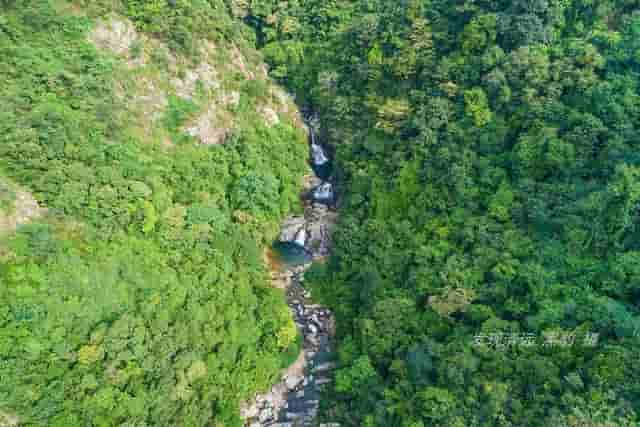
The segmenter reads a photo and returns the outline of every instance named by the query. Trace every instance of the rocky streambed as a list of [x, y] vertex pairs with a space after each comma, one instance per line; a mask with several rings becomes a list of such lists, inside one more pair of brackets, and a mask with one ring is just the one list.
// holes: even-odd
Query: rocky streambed
[[[335, 332], [335, 320], [330, 310], [311, 301], [309, 292], [304, 288], [304, 274], [313, 261], [319, 261], [328, 256], [331, 244], [330, 236], [337, 217], [334, 207], [334, 195], [332, 183], [328, 181], [329, 159], [323, 148], [316, 140], [317, 122], [309, 121], [311, 162], [314, 173], [304, 178], [302, 199], [305, 211], [302, 215], [292, 216], [283, 221], [279, 240], [274, 249], [279, 255], [281, 268], [271, 272], [273, 285], [285, 290], [288, 303], [297, 326], [304, 339], [302, 351], [295, 363], [283, 373], [281, 382], [273, 386], [269, 392], [258, 396], [248, 405], [242, 408], [242, 416], [248, 427], [290, 427], [313, 426], [319, 409], [319, 401], [322, 389], [333, 380], [332, 339]], [[318, 424], [322, 427], [339, 427], [336, 423]]]

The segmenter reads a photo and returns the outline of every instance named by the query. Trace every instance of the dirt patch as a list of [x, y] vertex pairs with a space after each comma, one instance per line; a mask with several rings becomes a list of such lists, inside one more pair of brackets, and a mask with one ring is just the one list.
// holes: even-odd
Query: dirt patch
[[191, 99], [195, 94], [198, 82], [202, 84], [203, 90], [208, 91], [214, 89], [218, 89], [220, 86], [216, 69], [210, 64], [206, 62], [202, 62], [194, 69], [189, 69], [185, 71], [183, 77], [176, 77], [171, 80], [172, 85], [175, 89], [177, 96], [187, 99]]
[[35, 218], [42, 216], [47, 210], [42, 208], [30, 193], [13, 186], [3, 181], [0, 181], [0, 200], [2, 208], [0, 210], [0, 233], [9, 233], [15, 231], [18, 226], [30, 222]]
[[14, 415], [4, 412], [0, 410], [0, 427], [11, 427], [18, 426], [20, 421], [18, 417]]
[[100, 49], [108, 50], [119, 56], [127, 59], [127, 64], [131, 67], [136, 67], [144, 65], [145, 61], [144, 57], [141, 53], [134, 58], [132, 54], [132, 48], [135, 43], [143, 43], [134, 26], [130, 21], [123, 18], [113, 16], [103, 20], [98, 21], [96, 25], [89, 35], [89, 40]]
[[230, 50], [231, 60], [231, 69], [240, 73], [248, 80], [254, 80], [256, 77], [254, 72], [250, 70], [247, 64], [243, 55], [240, 51], [236, 46], [232, 46]]
[[258, 109], [258, 113], [261, 115], [265, 122], [268, 127], [272, 127], [280, 122], [280, 119], [277, 112], [272, 108], [268, 106], [260, 106]]
[[207, 110], [195, 120], [192, 124], [185, 127], [184, 131], [188, 134], [198, 139], [204, 145], [214, 145], [223, 143], [231, 131], [232, 127], [232, 120], [229, 114], [223, 111], [219, 111], [212, 103]]

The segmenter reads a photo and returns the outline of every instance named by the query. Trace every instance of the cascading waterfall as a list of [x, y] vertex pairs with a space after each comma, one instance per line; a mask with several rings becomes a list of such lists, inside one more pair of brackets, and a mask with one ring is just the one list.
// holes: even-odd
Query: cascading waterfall
[[[312, 426], [317, 415], [322, 387], [332, 381], [333, 355], [331, 340], [335, 328], [333, 315], [328, 309], [312, 302], [309, 293], [304, 287], [304, 273], [312, 261], [324, 258], [329, 254], [330, 230], [338, 217], [332, 206], [335, 198], [332, 183], [327, 180], [331, 166], [330, 160], [321, 144], [316, 141], [317, 119], [312, 117], [307, 120], [309, 132], [311, 163], [314, 175], [307, 178], [303, 195], [304, 215], [289, 217], [282, 223], [279, 241], [274, 247], [284, 266], [279, 277], [285, 277], [287, 301], [299, 330], [304, 339], [302, 353], [296, 362], [287, 371], [282, 382], [275, 385], [269, 393], [257, 397], [255, 404], [243, 412], [249, 427], [279, 427]], [[324, 426], [337, 426], [336, 423]]]

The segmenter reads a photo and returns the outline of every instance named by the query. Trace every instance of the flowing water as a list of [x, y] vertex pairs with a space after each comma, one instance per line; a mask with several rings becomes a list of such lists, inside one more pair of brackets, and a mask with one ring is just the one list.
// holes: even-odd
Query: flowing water
[[271, 267], [281, 270], [277, 273], [290, 278], [286, 291], [287, 301], [299, 331], [304, 338], [302, 352], [297, 362], [288, 369], [281, 383], [275, 385], [269, 393], [257, 397], [252, 407], [244, 412], [249, 427], [293, 427], [314, 425], [318, 413], [319, 401], [323, 388], [332, 381], [333, 360], [332, 339], [335, 328], [333, 314], [326, 308], [313, 303], [310, 298], [310, 294], [304, 287], [304, 273], [314, 260], [321, 260], [329, 254], [329, 229], [335, 221], [336, 215], [331, 206], [335, 200], [332, 184], [328, 181], [331, 174], [331, 161], [317, 140], [313, 122], [309, 122], [311, 164], [317, 185], [303, 194], [304, 218], [292, 217], [283, 223], [285, 240], [275, 243], [271, 252], [277, 258]]
[[282, 265], [288, 268], [293, 268], [310, 263], [313, 259], [312, 255], [303, 247], [293, 242], [276, 242], [273, 246], [273, 251]]

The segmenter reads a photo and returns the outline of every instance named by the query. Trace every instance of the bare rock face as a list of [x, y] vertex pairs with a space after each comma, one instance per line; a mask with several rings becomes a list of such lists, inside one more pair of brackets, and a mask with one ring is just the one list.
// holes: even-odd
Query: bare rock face
[[136, 58], [131, 58], [132, 53], [131, 50], [134, 43], [142, 40], [131, 21], [113, 16], [106, 20], [100, 21], [89, 35], [89, 40], [102, 49], [108, 50], [119, 56], [126, 57], [131, 59], [127, 62], [130, 67], [136, 67], [144, 64], [144, 57], [140, 56]]
[[132, 23], [127, 20], [121, 20], [114, 17], [106, 21], [100, 21], [90, 34], [91, 40], [98, 46], [104, 49], [108, 49], [117, 54], [124, 54], [128, 53], [132, 43], [138, 39], [138, 35]]
[[43, 215], [46, 211], [29, 192], [24, 191], [7, 183], [0, 181], [0, 201], [8, 207], [0, 211], [0, 233], [12, 232], [20, 225], [28, 223], [34, 219]]
[[[240, 119], [237, 109], [240, 103], [240, 80], [252, 80], [258, 78], [264, 81], [272, 99], [257, 107], [256, 113], [262, 118], [265, 125], [270, 127], [286, 120], [298, 125], [299, 115], [294, 104], [284, 91], [273, 83], [265, 72], [264, 64], [254, 64], [258, 59], [251, 60], [251, 52], [244, 52], [232, 44], [216, 44], [205, 39], [199, 42], [200, 62], [194, 65], [190, 60], [171, 50], [160, 40], [137, 32], [134, 24], [126, 18], [114, 14], [99, 21], [88, 37], [97, 48], [111, 52], [120, 58], [129, 69], [136, 69], [131, 81], [121, 82], [116, 91], [119, 98], [131, 108], [131, 113], [137, 115], [135, 122], [144, 135], [154, 138], [159, 135], [165, 147], [172, 147], [171, 140], [166, 144], [168, 135], [162, 136], [166, 132], [160, 120], [168, 113], [170, 95], [174, 95], [181, 99], [193, 101], [200, 109], [180, 128], [183, 132], [195, 138], [203, 145], [223, 144]], [[247, 4], [245, 0], [234, 3], [241, 9]], [[226, 60], [221, 63], [221, 55], [224, 51], [228, 53]]]
[[245, 79], [250, 80], [254, 80], [256, 77], [254, 72], [250, 70], [241, 51], [235, 46], [230, 49], [231, 61], [229, 68], [233, 71], [239, 72]]
[[5, 427], [12, 427], [17, 426], [21, 423], [18, 417], [14, 415], [0, 411], [0, 426]]
[[269, 106], [263, 106], [258, 108], [259, 113], [263, 118], [268, 127], [272, 127], [280, 122], [280, 119], [277, 112]]
[[188, 134], [198, 139], [203, 145], [212, 145], [224, 143], [225, 139], [232, 129], [230, 119], [225, 120], [223, 114], [212, 104], [206, 112], [201, 115], [190, 125], [184, 128], [184, 131]]
[[171, 82], [176, 91], [176, 95], [185, 99], [192, 99], [196, 91], [197, 83], [200, 82], [205, 90], [218, 89], [220, 86], [217, 70], [210, 64], [206, 62], [201, 62], [196, 68], [186, 70], [183, 77], [174, 77]]
[[305, 223], [305, 218], [301, 216], [291, 217], [284, 221], [281, 227], [281, 231], [279, 239], [282, 242], [291, 242], [295, 241], [298, 234], [300, 230], [304, 229]]

